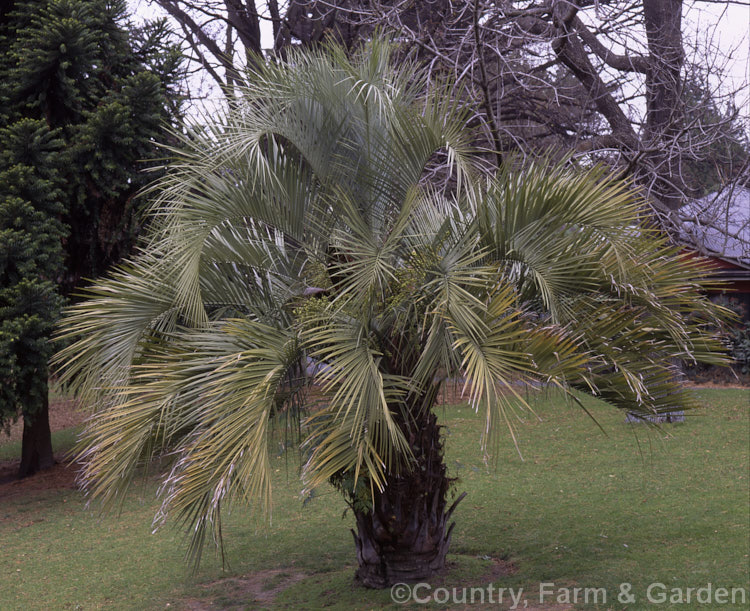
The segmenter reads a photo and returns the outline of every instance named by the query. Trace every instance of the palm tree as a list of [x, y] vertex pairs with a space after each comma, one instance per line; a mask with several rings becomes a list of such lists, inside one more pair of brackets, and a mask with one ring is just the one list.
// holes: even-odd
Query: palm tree
[[617, 408], [645, 416], [692, 405], [671, 364], [673, 358], [722, 362], [721, 347], [712, 332], [724, 314], [698, 293], [696, 267], [639, 221], [640, 200], [623, 183], [609, 180], [600, 167], [576, 172], [568, 165], [537, 164], [487, 177], [480, 172], [465, 127], [467, 117], [451, 99], [448, 86], [425, 82], [415, 66], [392, 67], [389, 44], [376, 40], [351, 60], [337, 47], [293, 55], [288, 63], [258, 65], [241, 100], [224, 116], [185, 135], [155, 193], [150, 231], [137, 257], [94, 285], [65, 318], [64, 335], [76, 340], [56, 358], [65, 380], [95, 411], [80, 443], [81, 481], [94, 498], [114, 502], [140, 466], [159, 455], [172, 461], [163, 481], [161, 517], [178, 516], [192, 532], [190, 550], [197, 562], [207, 533], [220, 539], [220, 508], [239, 498], [270, 510], [269, 437], [282, 420], [299, 436], [305, 485], [310, 489], [329, 482], [342, 492], [356, 517], [357, 576], [368, 587], [424, 579], [443, 568], [451, 536], [450, 480], [446, 472], [440, 426], [433, 411], [444, 380], [462, 378], [468, 399], [485, 417], [484, 450], [518, 410], [527, 409], [519, 385], [556, 387], [576, 400], [577, 391], [595, 395]]

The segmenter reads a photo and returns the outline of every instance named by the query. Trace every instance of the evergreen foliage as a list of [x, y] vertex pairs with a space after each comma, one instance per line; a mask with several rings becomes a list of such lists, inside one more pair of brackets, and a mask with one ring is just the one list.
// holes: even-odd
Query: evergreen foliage
[[[180, 51], [170, 43], [164, 21], [133, 29], [126, 21], [124, 0], [20, 0], [4, 4], [0, 12], [0, 353], [0, 425], [6, 426], [22, 413], [29, 432], [37, 421], [46, 423], [49, 338], [64, 298], [85, 278], [94, 278], [129, 252], [138, 229], [138, 209], [133, 197], [152, 178], [142, 173], [160, 154], [154, 142], [163, 138], [163, 125], [178, 119], [180, 64]], [[40, 461], [37, 451], [31, 452], [28, 465], [25, 431], [22, 475], [51, 465], [51, 448], [42, 451], [48, 456]]]
[[31, 419], [46, 407], [46, 367], [50, 352], [49, 336], [59, 311], [61, 301], [55, 281], [61, 270], [63, 225], [59, 219], [62, 212], [62, 196], [59, 166], [62, 141], [43, 121], [24, 118], [0, 130], [0, 183], [3, 187], [0, 198], [0, 417], [7, 424], [8, 418], [22, 412]]
[[[714, 100], [707, 74], [695, 68], [683, 87], [682, 96], [686, 104], [699, 110], [691, 118], [691, 124], [687, 132], [691, 140], [704, 143], [702, 147], [694, 147], [693, 155], [685, 160], [683, 171], [693, 195], [700, 197], [720, 190], [727, 185], [742, 179], [744, 174], [747, 181], [747, 170], [750, 159], [750, 136], [735, 106], [722, 107]], [[706, 134], [711, 134], [713, 138], [705, 139]]]

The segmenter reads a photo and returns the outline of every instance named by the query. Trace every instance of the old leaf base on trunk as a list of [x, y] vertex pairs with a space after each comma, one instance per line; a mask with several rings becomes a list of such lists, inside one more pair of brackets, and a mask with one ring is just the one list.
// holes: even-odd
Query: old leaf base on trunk
[[411, 472], [388, 476], [385, 490], [375, 493], [371, 508], [366, 511], [353, 507], [356, 520], [357, 532], [352, 531], [354, 536], [358, 566], [356, 577], [363, 585], [374, 588], [388, 587], [396, 583], [423, 581], [444, 569], [454, 523], [448, 525], [451, 515], [466, 493], [460, 495], [446, 511], [447, 499], [451, 481], [446, 475], [439, 427], [435, 415], [430, 412], [408, 437], [416, 460]]

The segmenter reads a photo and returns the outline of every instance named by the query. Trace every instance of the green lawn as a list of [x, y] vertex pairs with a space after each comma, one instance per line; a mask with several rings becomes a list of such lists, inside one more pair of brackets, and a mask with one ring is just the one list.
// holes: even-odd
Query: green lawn
[[[574, 597], [573, 587], [604, 589], [608, 599], [603, 605], [600, 589], [597, 604], [576, 603], [575, 608], [628, 609], [701, 609], [693, 591], [691, 603], [669, 604], [673, 592], [686, 596], [688, 588], [742, 588], [750, 604], [750, 392], [740, 389], [700, 390], [706, 409], [690, 415], [688, 421], [657, 432], [642, 425], [626, 425], [621, 415], [591, 400], [587, 403], [606, 435], [580, 410], [556, 397], [533, 403], [540, 420], [529, 419], [517, 425], [522, 461], [508, 436], [502, 436], [496, 463], [485, 464], [478, 449], [481, 420], [465, 406], [442, 408], [451, 473], [459, 478], [455, 490], [469, 493], [456, 512], [450, 572], [419, 593], [440, 599], [447, 590], [466, 586], [522, 589], [527, 608], [568, 609], [564, 596]], [[390, 593], [370, 591], [353, 586], [354, 556], [351, 515], [342, 516], [345, 504], [334, 492], [324, 491], [303, 506], [294, 458], [277, 457], [273, 521], [269, 527], [248, 516], [246, 507], [235, 507], [225, 526], [229, 569], [222, 572], [219, 560], [209, 552], [196, 576], [185, 570], [182, 535], [169, 527], [151, 535], [151, 522], [156, 509], [154, 481], [130, 491], [120, 514], [100, 517], [85, 508], [81, 494], [71, 489], [42, 491], [0, 502], [0, 609], [219, 609], [223, 608], [332, 609], [406, 608], [391, 603]], [[744, 605], [717, 605], [715, 599], [703, 609], [748, 608]], [[650, 604], [645, 594], [652, 583], [652, 600], [666, 596], [665, 604]], [[474, 605], [466, 608], [509, 608], [508, 594], [503, 605]], [[634, 594], [635, 603], [617, 601], [622, 592]], [[60, 444], [70, 443], [71, 435], [59, 435]]]

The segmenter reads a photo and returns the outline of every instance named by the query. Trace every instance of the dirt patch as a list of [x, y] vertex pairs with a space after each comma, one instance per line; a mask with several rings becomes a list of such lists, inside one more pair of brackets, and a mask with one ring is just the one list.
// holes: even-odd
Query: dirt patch
[[[232, 611], [251, 608], [266, 609], [274, 609], [278, 595], [291, 586], [309, 577], [308, 574], [290, 569], [262, 570], [239, 577], [226, 578], [199, 586], [206, 592], [204, 596], [181, 599], [168, 604], [168, 608], [189, 611], [214, 611], [218, 609]], [[437, 588], [470, 587], [485, 588], [489, 584], [496, 584], [495, 594], [505, 578], [518, 572], [518, 568], [511, 562], [500, 559], [492, 559], [485, 573], [480, 577], [460, 586], [455, 585], [455, 562], [449, 562], [443, 574], [429, 580], [433, 590]], [[538, 603], [538, 593], [524, 592], [525, 597], [521, 607], [527, 611], [571, 611], [575, 605], [561, 604], [552, 602]], [[484, 604], [478, 601], [474, 604], [453, 606], [452, 609], [466, 611], [495, 609], [499, 608], [497, 599], [492, 603]], [[361, 588], [361, 586], [352, 581], [352, 588]]]
[[306, 573], [282, 569], [269, 569], [248, 574], [241, 577], [228, 578], [202, 585], [208, 592], [206, 599], [189, 599], [172, 606], [178, 609], [183, 609], [191, 611], [202, 611], [220, 609], [231, 610], [248, 608], [248, 606], [264, 608], [272, 604], [277, 596], [286, 589], [307, 577]]
[[[512, 562], [498, 558], [489, 558], [485, 556], [488, 562], [488, 566], [485, 572], [479, 578], [472, 578], [471, 583], [467, 587], [473, 586], [478, 587], [486, 586], [487, 584], [499, 582], [503, 578], [517, 573], [518, 569]], [[428, 580], [433, 588], [442, 587], [457, 587], [455, 574], [456, 562], [450, 560], [450, 552], [447, 560], [445, 568], [441, 574]]]
[[[286, 589], [308, 577], [306, 573], [288, 569], [270, 569], [247, 574], [241, 577], [236, 577], [219, 580], [200, 586], [206, 590], [206, 597], [185, 599], [169, 605], [173, 608], [188, 611], [231, 610], [250, 608], [272, 608], [276, 597]], [[474, 582], [481, 586], [491, 583], [500, 583], [504, 577], [516, 573], [518, 569], [512, 563], [499, 559], [493, 559], [486, 573]], [[429, 580], [434, 588], [448, 586], [452, 581], [452, 570], [456, 565], [449, 562], [443, 574]], [[554, 607], [555, 611], [565, 611], [563, 607]], [[352, 588], [363, 587], [353, 583]], [[473, 608], [483, 609], [482, 605]]]
[[468, 402], [472, 389], [471, 384], [465, 384], [462, 382], [453, 380], [449, 380], [442, 383], [437, 399], [437, 405], [457, 405]]
[[19, 460], [8, 460], [0, 461], [0, 502], [21, 496], [27, 497], [33, 494], [50, 490], [69, 489], [77, 488], [75, 481], [75, 466], [67, 462], [62, 454], [55, 455], [56, 464], [50, 469], [38, 473], [33, 476], [22, 479], [18, 479]]
[[[52, 468], [21, 480], [17, 479], [20, 458], [11, 460], [0, 460], [0, 502], [9, 498], [26, 495], [48, 490], [76, 488], [75, 481], [75, 466], [69, 463], [69, 458], [63, 453], [58, 453], [54, 456], [56, 464]], [[50, 402], [50, 427], [53, 432], [76, 426], [83, 422], [87, 415], [79, 409], [76, 400], [58, 400]], [[23, 424], [21, 419], [12, 425], [10, 437], [0, 430], [0, 444], [9, 443], [22, 438]]]
[[[54, 400], [50, 402], [49, 414], [51, 431], [53, 432], [69, 428], [80, 424], [86, 419], [87, 414], [79, 408], [77, 400]], [[23, 420], [21, 418], [10, 427], [10, 437], [0, 430], [0, 444], [22, 439], [23, 427]]]

